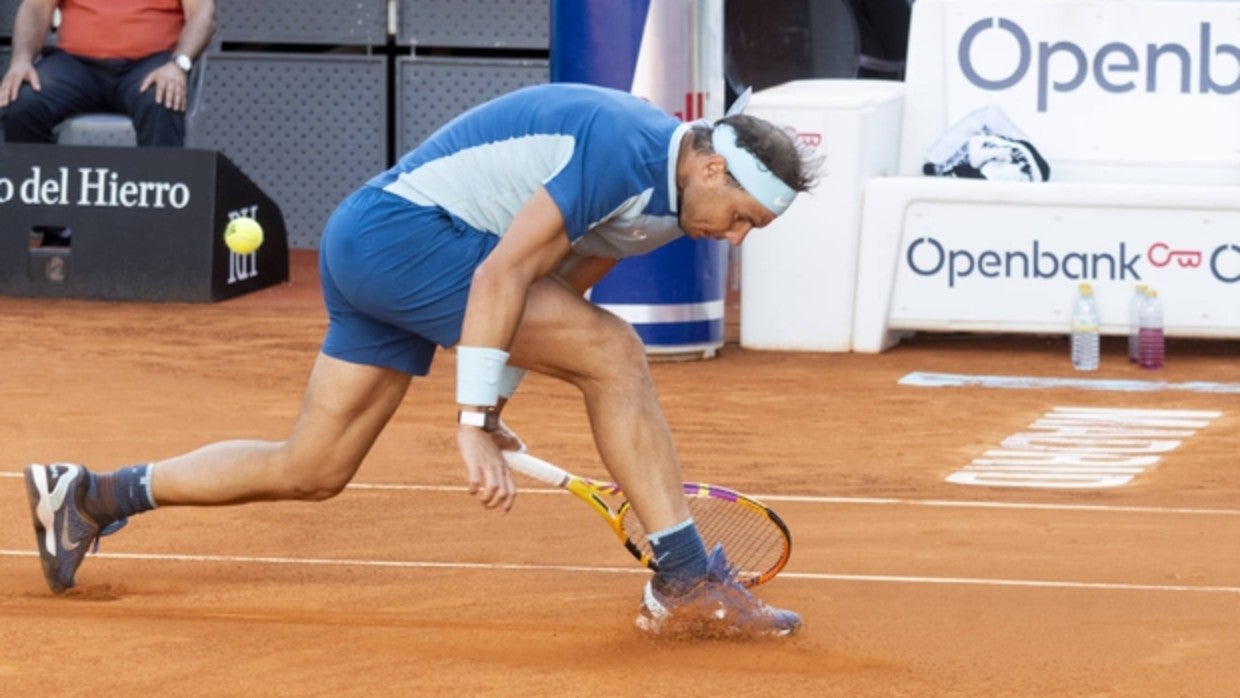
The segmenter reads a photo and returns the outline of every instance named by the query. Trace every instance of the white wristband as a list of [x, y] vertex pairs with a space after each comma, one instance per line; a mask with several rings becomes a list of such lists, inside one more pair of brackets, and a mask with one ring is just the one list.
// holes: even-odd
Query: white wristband
[[457, 404], [488, 407], [497, 405], [500, 386], [500, 379], [509, 354], [503, 350], [487, 347], [457, 346]]
[[526, 370], [509, 365], [505, 365], [500, 377], [499, 392], [499, 396], [505, 399], [510, 399], [519, 386], [520, 383], [526, 374]]

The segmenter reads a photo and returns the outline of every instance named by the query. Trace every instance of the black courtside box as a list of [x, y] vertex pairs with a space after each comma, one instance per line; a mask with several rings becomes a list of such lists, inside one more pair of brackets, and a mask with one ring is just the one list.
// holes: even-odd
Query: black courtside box
[[[227, 157], [215, 151], [196, 149], [0, 144], [0, 295], [134, 301], [215, 302], [288, 281], [289, 270], [288, 235], [278, 206]], [[242, 215], [256, 219], [264, 229], [264, 243], [253, 254], [237, 255], [226, 248], [222, 233], [229, 220]]]

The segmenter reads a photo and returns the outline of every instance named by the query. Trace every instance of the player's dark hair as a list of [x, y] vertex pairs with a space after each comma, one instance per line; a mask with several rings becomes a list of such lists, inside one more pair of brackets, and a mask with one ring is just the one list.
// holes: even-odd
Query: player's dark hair
[[[814, 186], [819, 160], [812, 157], [808, 151], [798, 146], [788, 133], [763, 119], [745, 114], [736, 114], [719, 120], [715, 125], [728, 124], [735, 130], [737, 144], [751, 153], [777, 177], [796, 192], [807, 191]], [[695, 126], [692, 130], [692, 146], [697, 152], [714, 153], [711, 143], [711, 129]]]

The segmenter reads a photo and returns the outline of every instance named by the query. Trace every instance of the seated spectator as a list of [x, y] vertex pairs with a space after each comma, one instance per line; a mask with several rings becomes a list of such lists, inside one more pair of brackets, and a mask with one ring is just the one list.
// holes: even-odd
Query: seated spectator
[[[22, 0], [14, 20], [11, 61], [0, 83], [0, 121], [6, 142], [54, 143], [54, 128], [67, 117], [90, 112], [126, 113], [133, 121], [139, 146], [184, 146], [189, 71], [215, 31], [215, 0]], [[61, 15], [55, 46], [45, 44], [57, 7]]]

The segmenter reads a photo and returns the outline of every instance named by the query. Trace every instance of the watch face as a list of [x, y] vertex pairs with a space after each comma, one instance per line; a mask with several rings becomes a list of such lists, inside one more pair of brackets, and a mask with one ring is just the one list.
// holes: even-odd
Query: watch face
[[463, 425], [477, 427], [487, 432], [492, 432], [497, 430], [499, 425], [499, 418], [496, 412], [489, 410], [485, 412], [463, 410], [458, 412], [458, 422]]
[[175, 57], [175, 62], [183, 71], [189, 72], [192, 67], [192, 61], [187, 55], [182, 54]]

